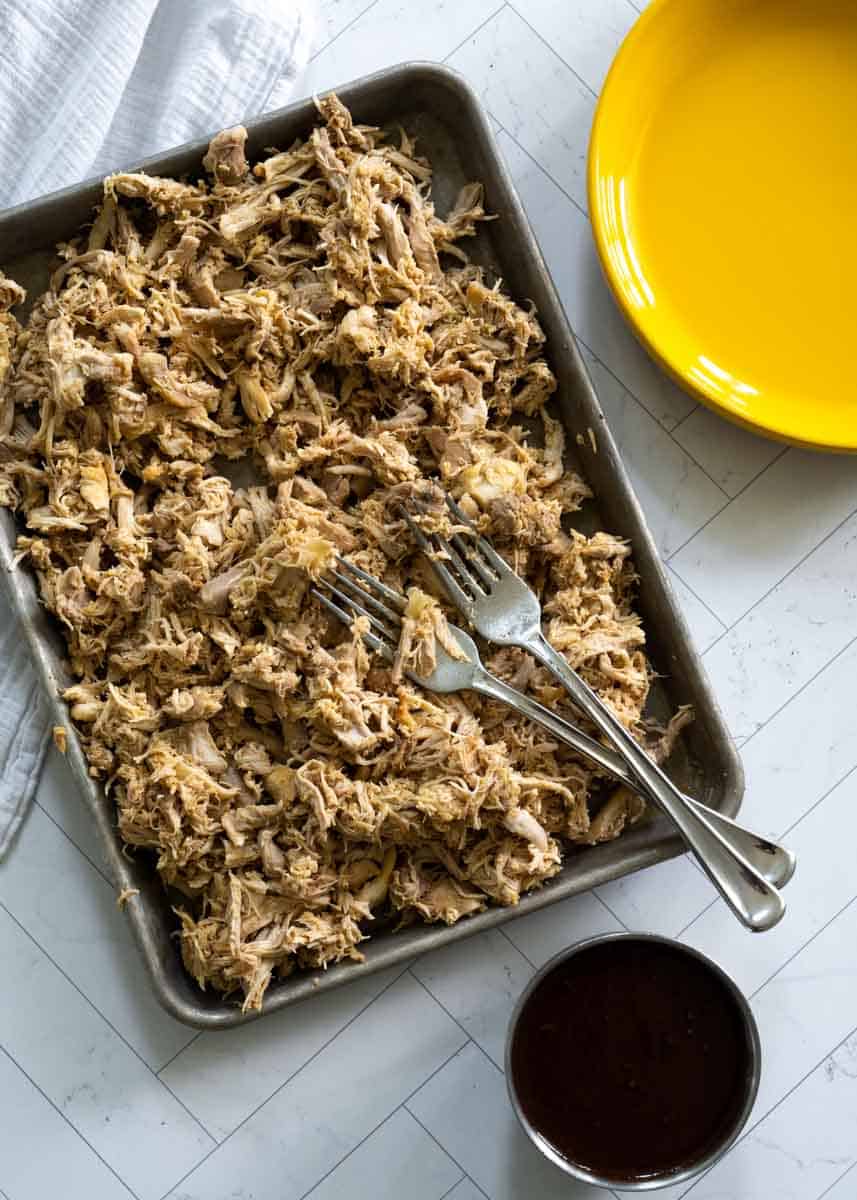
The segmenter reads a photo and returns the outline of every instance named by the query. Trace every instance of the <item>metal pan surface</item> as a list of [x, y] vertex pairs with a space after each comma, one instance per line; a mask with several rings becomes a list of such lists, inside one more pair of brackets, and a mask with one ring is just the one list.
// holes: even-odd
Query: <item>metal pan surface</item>
[[[547, 337], [547, 356], [559, 380], [558, 403], [575, 463], [595, 491], [596, 502], [587, 504], [581, 528], [606, 528], [629, 539], [640, 578], [639, 606], [646, 630], [650, 655], [661, 679], [653, 690], [650, 711], [662, 717], [682, 704], [693, 704], [697, 716], [668, 767], [677, 784], [730, 817], [737, 811], [743, 791], [742, 769], [591, 384], [547, 268], [498, 150], [486, 115], [472, 91], [456, 73], [432, 64], [409, 62], [336, 89], [359, 122], [408, 130], [435, 167], [434, 196], [439, 212], [446, 211], [463, 183], [478, 178], [485, 186], [486, 208], [500, 218], [481, 227], [473, 257], [498, 274], [514, 298], [533, 300]], [[570, 853], [560, 874], [513, 909], [495, 907], [450, 926], [415, 925], [396, 933], [381, 930], [364, 944], [365, 962], [298, 974], [270, 986], [261, 1013], [243, 1013], [235, 1000], [200, 990], [184, 970], [174, 934], [176, 924], [169, 900], [148, 856], [125, 857], [116, 829], [112, 802], [89, 776], [84, 756], [59, 693], [67, 684], [62, 641], [57, 628], [40, 605], [32, 575], [11, 565], [17, 526], [9, 512], [0, 509], [0, 567], [51, 704], [54, 721], [69, 728], [68, 767], [101, 836], [117, 889], [138, 889], [125, 908], [159, 1000], [178, 1020], [202, 1029], [230, 1027], [499, 924], [677, 854], [683, 845], [666, 820], [656, 813], [616, 841]], [[0, 267], [35, 297], [46, 287], [56, 242], [68, 239], [90, 216], [101, 194], [100, 180], [92, 180], [0, 214]], [[316, 116], [312, 100], [305, 100], [249, 123], [248, 157], [306, 135]], [[133, 166], [151, 173], [178, 176], [199, 171], [207, 143], [200, 140]]]

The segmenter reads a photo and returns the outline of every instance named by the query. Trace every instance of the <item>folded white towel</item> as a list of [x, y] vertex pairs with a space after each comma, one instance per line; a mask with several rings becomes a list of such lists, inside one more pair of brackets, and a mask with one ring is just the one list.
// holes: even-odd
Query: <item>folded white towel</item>
[[49, 737], [47, 707], [30, 661], [28, 650], [6, 608], [7, 602], [4, 595], [2, 601], [4, 609], [0, 614], [0, 860], [9, 847], [35, 792]]
[[[0, 209], [112, 169], [263, 112], [274, 89], [280, 105], [308, 59], [312, 29], [313, 0], [0, 0]], [[0, 859], [8, 847], [34, 794], [48, 739], [47, 712], [4, 591], [0, 588]]]

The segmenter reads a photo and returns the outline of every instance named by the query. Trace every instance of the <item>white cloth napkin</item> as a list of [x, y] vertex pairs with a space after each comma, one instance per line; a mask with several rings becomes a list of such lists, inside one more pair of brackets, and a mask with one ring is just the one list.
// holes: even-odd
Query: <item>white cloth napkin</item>
[[[0, 208], [5, 208], [239, 122], [265, 110], [275, 88], [277, 104], [283, 103], [309, 57], [314, 0], [0, 0]], [[4, 589], [0, 586], [0, 860], [8, 848], [34, 794], [48, 741], [47, 712]]]

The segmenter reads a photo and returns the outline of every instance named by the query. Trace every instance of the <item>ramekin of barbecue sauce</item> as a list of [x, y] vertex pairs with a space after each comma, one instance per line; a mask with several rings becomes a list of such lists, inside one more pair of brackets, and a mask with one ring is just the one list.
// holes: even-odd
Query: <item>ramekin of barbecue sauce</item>
[[518, 1002], [507, 1041], [506, 1078], [513, 1106], [527, 1134], [545, 1155], [572, 1176], [597, 1185], [643, 1190], [679, 1182], [710, 1166], [735, 1139], [749, 1116], [759, 1084], [760, 1048], [756, 1024], [744, 996], [715, 963], [685, 945], [652, 935], [616, 934], [584, 941], [557, 956], [538, 972]]

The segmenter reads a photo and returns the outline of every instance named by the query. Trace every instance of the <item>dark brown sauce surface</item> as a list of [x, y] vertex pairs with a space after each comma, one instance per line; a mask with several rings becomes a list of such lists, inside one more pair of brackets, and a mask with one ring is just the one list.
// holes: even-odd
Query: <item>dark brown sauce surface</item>
[[529, 997], [520, 1015], [511, 1049], [512, 1077], [522, 1109], [533, 1126], [569, 1161], [615, 1181], [630, 1181], [679, 1170], [701, 1160], [734, 1126], [744, 1101], [751, 1058], [748, 1039], [736, 1001], [715, 973], [690, 955], [658, 942], [615, 940], [582, 950], [552, 970]]

